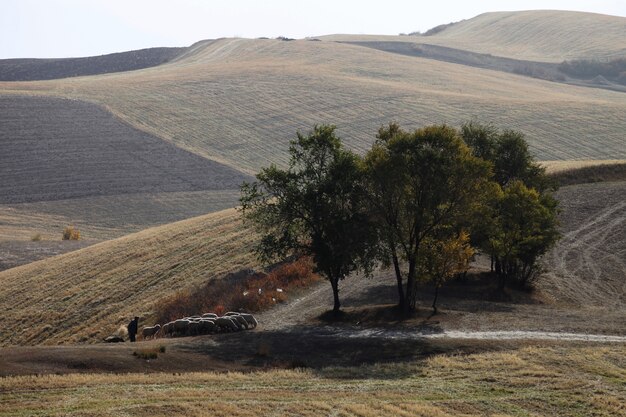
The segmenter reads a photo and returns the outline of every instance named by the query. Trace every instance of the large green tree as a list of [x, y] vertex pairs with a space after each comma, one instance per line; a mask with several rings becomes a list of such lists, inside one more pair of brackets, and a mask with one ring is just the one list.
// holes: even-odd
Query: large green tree
[[496, 215], [493, 227], [486, 246], [489, 253], [495, 257], [497, 265], [496, 270], [499, 277], [499, 289], [503, 290], [508, 281], [515, 280], [520, 286], [526, 286], [539, 270], [537, 260], [551, 248], [552, 248], [559, 238], [556, 201], [548, 194], [540, 194], [537, 190], [527, 187], [522, 181], [516, 180], [506, 186], [496, 202]]
[[399, 304], [406, 313], [416, 309], [418, 274], [425, 269], [421, 264], [425, 241], [433, 244], [442, 228], [460, 228], [462, 219], [481, 197], [488, 185], [491, 173], [490, 164], [472, 154], [455, 129], [445, 126], [430, 126], [411, 132], [403, 131], [396, 123], [380, 129], [375, 143], [365, 158], [368, 175], [368, 188], [371, 196], [370, 207], [384, 245], [384, 256], [388, 264], [393, 264], [398, 288]]
[[244, 219], [251, 222], [262, 236], [256, 250], [261, 260], [268, 262], [295, 254], [306, 254], [312, 256], [318, 271], [330, 281], [334, 298], [334, 312], [340, 310], [339, 281], [355, 271], [360, 270], [370, 271], [374, 257], [368, 253], [376, 246], [372, 243], [374, 228], [370, 227], [363, 187], [364, 171], [362, 161], [358, 156], [344, 148], [335, 133], [335, 126], [320, 125], [307, 135], [297, 134], [297, 140], [292, 141], [289, 150], [291, 160], [286, 170], [273, 165], [260, 171], [255, 182], [242, 184], [240, 200]]
[[501, 188], [490, 193], [481, 210], [482, 217], [472, 219], [472, 242], [487, 252], [492, 257], [492, 267], [499, 275], [499, 287], [502, 291], [507, 282], [514, 281], [525, 287], [539, 270], [538, 259], [553, 246], [559, 238], [557, 217], [558, 209], [556, 200], [552, 197], [551, 192], [555, 187], [543, 168], [535, 161], [521, 132], [510, 130], [500, 131], [492, 125], [470, 122], [462, 126], [461, 133], [464, 140], [470, 147], [473, 154], [492, 163], [494, 167], [494, 178]]

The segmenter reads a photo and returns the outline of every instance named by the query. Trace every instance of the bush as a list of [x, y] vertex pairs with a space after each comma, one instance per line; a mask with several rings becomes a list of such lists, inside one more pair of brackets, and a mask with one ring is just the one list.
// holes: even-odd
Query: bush
[[313, 261], [309, 258], [301, 258], [295, 261], [283, 264], [267, 273], [248, 271], [241, 273], [231, 274], [219, 280], [213, 280], [201, 286], [179, 292], [158, 302], [155, 308], [158, 322], [165, 323], [180, 318], [206, 312], [213, 312], [220, 315], [228, 311], [238, 311], [252, 313], [265, 310], [287, 299], [287, 293], [299, 288], [303, 288], [319, 280], [319, 276], [313, 272]]
[[63, 236], [62, 240], [79, 240], [80, 238], [80, 231], [72, 225], [73, 226], [68, 226], [64, 229]]
[[42, 238], [41, 234], [38, 233], [36, 234], [31, 237], [31, 241], [36, 242], [41, 241], [42, 239]]

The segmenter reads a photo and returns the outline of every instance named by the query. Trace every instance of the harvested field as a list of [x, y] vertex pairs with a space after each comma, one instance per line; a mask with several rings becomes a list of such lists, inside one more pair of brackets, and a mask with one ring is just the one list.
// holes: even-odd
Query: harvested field
[[257, 265], [251, 250], [255, 235], [244, 228], [236, 211], [232, 209], [151, 229], [52, 258], [0, 272], [0, 309], [5, 312], [0, 318], [0, 345], [15, 345], [93, 342], [107, 336], [135, 315], [147, 318], [152, 314], [151, 308], [157, 300], [184, 288], [218, 278], [228, 272]]
[[541, 289], [555, 300], [574, 304], [601, 306], [610, 311], [619, 311], [626, 320], [626, 232], [626, 181], [575, 185], [563, 187], [557, 194], [563, 210], [561, 218], [563, 233], [563, 237], [556, 247], [547, 258], [548, 273], [542, 282]]
[[485, 13], [470, 19], [455, 23], [440, 32], [430, 36], [339, 35], [323, 36], [319, 39], [335, 41], [372, 41], [425, 43], [502, 57], [535, 61], [559, 63], [565, 60], [580, 59], [605, 59], [626, 57], [626, 48], [622, 37], [626, 30], [626, 18], [592, 13], [556, 10], [531, 10], [526, 11]]
[[[560, 346], [529, 346], [466, 354], [462, 350], [447, 350], [450, 354], [434, 352], [404, 363], [382, 363], [370, 365], [287, 370], [281, 369], [251, 372], [208, 373], [94, 374], [45, 375], [8, 377], [0, 379], [3, 406], [0, 415], [57, 415], [61, 414], [111, 416], [123, 415], [144, 416], [261, 416], [290, 415], [313, 416], [325, 415], [358, 416], [392, 415], [449, 416], [519, 415], [582, 416], [615, 416], [624, 414], [626, 399], [623, 382], [626, 377], [625, 349], [623, 345], [583, 347], [575, 345]], [[143, 362], [145, 367], [167, 367], [167, 361], [194, 363], [181, 355], [165, 353], [153, 361], [133, 360]], [[72, 363], [88, 367], [92, 359], [86, 355]], [[109, 346], [109, 351], [121, 349]]]
[[[65, 200], [0, 205], [0, 271], [78, 249], [102, 241], [116, 238], [148, 228], [234, 207], [238, 202], [239, 190], [212, 191], [176, 192], [150, 194], [127, 194], [97, 197], [88, 197]], [[60, 241], [62, 232], [67, 225], [74, 225], [81, 233], [81, 240], [77, 242]], [[40, 240], [32, 241], [37, 235]]]
[[182, 150], [124, 124], [109, 113], [95, 105], [82, 102], [51, 98], [5, 96], [0, 99], [0, 204], [63, 200], [85, 197], [153, 192], [220, 190], [236, 189], [246, 176], [230, 168]]
[[341, 136], [350, 148], [362, 152], [369, 148], [380, 125], [395, 119], [408, 129], [432, 123], [459, 124], [472, 118], [488, 121], [502, 127], [520, 129], [526, 133], [533, 152], [542, 160], [599, 159], [626, 158], [623, 136], [626, 124], [622, 116], [626, 110], [623, 93], [558, 84], [510, 74], [421, 58], [404, 56], [356, 46], [330, 42], [223, 39], [199, 44], [195, 49], [174, 62], [152, 68], [131, 72], [56, 81], [0, 83], [0, 91], [7, 93], [56, 95], [83, 99], [101, 104], [132, 125], [197, 154], [226, 164], [243, 172], [256, 173], [260, 167], [275, 163], [284, 164], [287, 160], [286, 149], [296, 130], [310, 130], [315, 123], [336, 123]]

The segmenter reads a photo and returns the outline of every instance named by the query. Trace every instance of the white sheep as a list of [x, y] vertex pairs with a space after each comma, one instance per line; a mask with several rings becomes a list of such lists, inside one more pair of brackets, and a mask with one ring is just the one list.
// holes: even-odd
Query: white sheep
[[200, 321], [201, 329], [201, 333], [204, 334], [212, 333], [217, 331], [218, 329], [214, 319], [203, 319]]
[[228, 317], [217, 317], [219, 318], [215, 319], [215, 324], [222, 330], [237, 331], [239, 330], [239, 326]]
[[248, 324], [248, 328], [253, 328], [253, 329], [257, 327], [258, 323], [254, 316], [252, 314], [242, 313], [240, 315]]
[[179, 319], [174, 322], [174, 333], [175, 331], [176, 335], [180, 335], [183, 336], [187, 334], [189, 327], [190, 321], [185, 319]]
[[146, 339], [150, 338], [154, 338], [161, 328], [160, 324], [156, 324], [155, 326], [149, 326], [143, 327], [142, 332], [143, 338]]

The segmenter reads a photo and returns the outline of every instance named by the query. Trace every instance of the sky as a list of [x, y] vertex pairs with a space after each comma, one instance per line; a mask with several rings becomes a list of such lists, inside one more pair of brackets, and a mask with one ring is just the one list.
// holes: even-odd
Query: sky
[[542, 9], [575, 10], [622, 16], [626, 17], [626, 0], [436, 0], [432, 1], [408, 0], [198, 0], [0, 0], [0, 58], [44, 58], [90, 56], [158, 46], [187, 46], [199, 40], [223, 37], [268, 37], [285, 36], [295, 38], [337, 33], [394, 35], [416, 31], [424, 31], [437, 25], [470, 18], [485, 12]]

